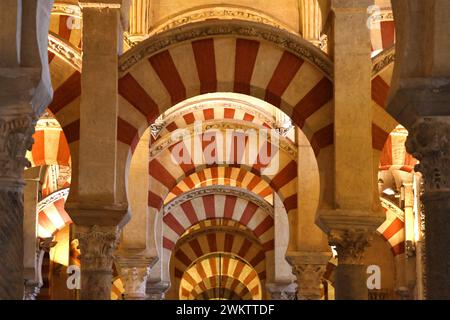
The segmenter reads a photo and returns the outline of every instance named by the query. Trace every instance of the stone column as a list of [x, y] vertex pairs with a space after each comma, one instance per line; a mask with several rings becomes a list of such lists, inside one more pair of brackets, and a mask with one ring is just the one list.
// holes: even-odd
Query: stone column
[[327, 264], [331, 257], [330, 253], [326, 252], [299, 252], [295, 255], [287, 256], [287, 259], [292, 266], [293, 273], [297, 279], [297, 300], [320, 300], [322, 295], [321, 289], [321, 285]]
[[334, 177], [335, 175], [334, 203], [332, 208], [321, 208], [318, 224], [328, 235], [330, 245], [335, 246], [338, 254], [338, 265], [335, 276], [335, 296], [337, 300], [368, 300], [368, 294], [366, 269], [363, 262], [363, 254], [369, 243], [370, 236], [386, 218], [379, 204], [373, 165], [372, 132], [371, 65], [371, 54], [370, 33], [367, 27], [368, 7], [374, 2], [369, 0], [332, 0], [332, 9], [334, 13], [334, 72], [335, 76], [334, 99], [334, 142], [335, 154]]
[[80, 128], [78, 176], [72, 180], [71, 192], [66, 206], [75, 225], [81, 253], [81, 299], [108, 300], [111, 296], [111, 288], [113, 253], [118, 244], [119, 226], [124, 224], [127, 211], [127, 206], [122, 195], [117, 195], [117, 128], [118, 106], [118, 56], [122, 40], [120, 17], [122, 0], [79, 0], [83, 15], [83, 58], [81, 83]]
[[32, 254], [34, 260], [36, 261], [36, 274], [35, 278], [29, 279], [25, 279], [24, 284], [24, 293], [23, 300], [36, 300], [37, 296], [40, 292], [40, 290], [43, 284], [42, 267], [44, 257], [45, 253], [48, 253], [52, 247], [54, 247], [58, 242], [53, 241], [53, 237], [49, 237], [51, 238], [40, 239], [38, 245], [39, 247], [37, 251], [36, 249], [33, 255]]
[[322, 47], [324, 44], [322, 40], [322, 25], [323, 27], [322, 11], [320, 5], [319, 0], [299, 0], [300, 18], [300, 24], [301, 28], [300, 32], [305, 40], [310, 42], [319, 47]]
[[[415, 228], [414, 205], [414, 198], [413, 181], [405, 181], [403, 183], [404, 201], [405, 223], [405, 277], [407, 289], [407, 296], [404, 297], [407, 299], [412, 299], [414, 296], [414, 289], [416, 285], [416, 244], [415, 233], [414, 226]], [[412, 174], [410, 179], [412, 180]]]
[[23, 169], [30, 164], [25, 158], [25, 151], [31, 148], [33, 142], [32, 136], [36, 119], [51, 100], [52, 92], [49, 76], [47, 57], [47, 40], [49, 16], [53, 1], [27, 1], [22, 3], [17, 1], [8, 0], [3, 2], [0, 12], [0, 39], [3, 44], [0, 48], [0, 250], [4, 263], [0, 263], [0, 299], [23, 299], [23, 212]]
[[100, 226], [96, 225], [87, 227], [76, 225], [75, 235], [78, 239], [81, 253], [80, 262], [81, 260], [81, 300], [111, 300], [111, 295], [112, 273], [113, 253], [117, 247], [119, 232], [118, 227], [104, 226]]
[[19, 108], [0, 106], [0, 250], [4, 263], [0, 263], [0, 299], [22, 299], [23, 293], [23, 217], [23, 211], [24, 207], [23, 198], [23, 191], [24, 183], [22, 179], [24, 167], [28, 166], [29, 162], [25, 158], [26, 149], [30, 150], [32, 145], [33, 121], [32, 117]]
[[426, 233], [425, 249], [427, 258], [426, 265], [426, 287], [427, 299], [441, 299], [446, 300], [450, 299], [450, 175], [450, 117], [439, 117], [435, 118], [423, 118], [410, 129], [406, 145], [407, 151], [421, 162], [415, 168], [423, 174], [424, 184], [424, 191], [422, 198], [426, 211], [425, 219]]
[[267, 284], [268, 292], [269, 290], [271, 300], [295, 300], [296, 298], [296, 291], [295, 284], [291, 283], [283, 283], [278, 282], [274, 283], [271, 283]]
[[148, 257], [140, 255], [127, 255], [124, 253], [116, 257], [116, 264], [119, 268], [119, 272], [125, 289], [125, 300], [147, 300], [146, 287], [147, 281], [151, 267], [156, 261], [156, 259], [152, 257]]
[[342, 230], [335, 230], [331, 231], [329, 237], [330, 245], [335, 246], [337, 252], [338, 264], [335, 273], [335, 292], [336, 300], [368, 300], [367, 275], [367, 269], [363, 261], [364, 253], [371, 240], [372, 232], [362, 229], [344, 229]]
[[148, 280], [146, 289], [147, 295], [147, 299], [150, 300], [165, 300], [165, 293], [169, 290], [170, 286], [170, 282], [160, 281], [157, 282], [149, 281]]

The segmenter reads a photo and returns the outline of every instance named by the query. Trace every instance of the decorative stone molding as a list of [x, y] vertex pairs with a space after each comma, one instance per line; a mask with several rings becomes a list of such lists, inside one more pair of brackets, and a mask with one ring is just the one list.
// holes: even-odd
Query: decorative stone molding
[[79, 0], [79, 6], [82, 8], [96, 8], [101, 9], [105, 8], [114, 9], [120, 9], [122, 5], [122, 0]]
[[210, 21], [206, 22], [193, 23], [181, 28], [172, 30], [156, 35], [150, 39], [141, 43], [126, 53], [120, 58], [119, 67], [120, 76], [122, 76], [127, 72], [135, 65], [147, 57], [157, 52], [182, 42], [191, 41], [201, 38], [218, 36], [249, 37], [270, 42], [295, 54], [305, 60], [309, 61], [322, 71], [328, 78], [333, 79], [333, 69], [331, 60], [318, 48], [300, 37], [279, 29], [274, 28], [269, 26], [247, 21]]
[[450, 192], [450, 122], [444, 122], [437, 119], [426, 118], [410, 128], [408, 138], [406, 142], [406, 150], [421, 162], [416, 167], [416, 171], [423, 173], [424, 181], [425, 193], [445, 191]]
[[273, 18], [263, 13], [250, 8], [239, 6], [213, 6], [215, 7], [203, 8], [195, 10], [179, 15], [164, 22], [152, 30], [151, 30], [150, 35], [156, 34], [182, 26], [191, 23], [202, 21], [209, 19], [223, 19], [225, 20], [234, 19], [255, 22], [264, 24], [279, 29], [291, 32], [292, 33], [296, 33], [295, 31]]
[[66, 189], [59, 190], [55, 192], [48, 196], [37, 204], [37, 209], [36, 207], [37, 212], [43, 211], [45, 208], [52, 204], [61, 199], [65, 199], [66, 200], [69, 194], [70, 190], [70, 188], [64, 188]]
[[78, 238], [81, 252], [81, 256], [82, 272], [88, 271], [101, 272], [112, 272], [113, 253], [118, 244], [119, 236], [119, 231], [118, 227], [107, 227], [95, 225], [94, 226], [85, 228], [76, 225], [76, 238]]
[[329, 244], [335, 247], [338, 254], [337, 256], [339, 264], [362, 265], [364, 256], [365, 250], [369, 245], [372, 238], [372, 234], [366, 230], [362, 229], [346, 229], [342, 230], [332, 230], [329, 234]]
[[81, 9], [78, 5], [63, 3], [54, 3], [52, 10], [52, 14], [61, 15], [65, 15], [72, 16], [77, 18], [81, 18]]
[[394, 204], [389, 200], [382, 197], [379, 197], [380, 201], [383, 208], [390, 211], [395, 214], [396, 218], [397, 218], [403, 222], [405, 221], [405, 215], [404, 211]]
[[394, 46], [376, 55], [372, 60], [372, 79], [376, 77], [380, 74], [386, 69], [393, 63], [395, 62], [395, 56], [396, 52], [395, 50], [395, 46]]
[[26, 151], [31, 149], [33, 142], [32, 136], [34, 132], [34, 122], [31, 116], [24, 116], [9, 120], [0, 119], [0, 178], [20, 179], [22, 176], [24, 168], [29, 166], [32, 164], [25, 158]]
[[80, 72], [82, 67], [82, 61], [81, 50], [75, 47], [70, 43], [64, 40], [54, 33], [50, 32], [48, 36], [48, 49], [53, 53], [70, 65], [75, 69]]
[[190, 201], [196, 198], [201, 197], [208, 195], [214, 194], [227, 195], [233, 195], [251, 202], [255, 204], [269, 215], [273, 217], [274, 213], [273, 206], [267, 202], [262, 198], [246, 190], [239, 188], [231, 186], [208, 186], [197, 189], [191, 190], [182, 194], [181, 196], [177, 197], [165, 205], [163, 210], [164, 214], [168, 213], [174, 208], [179, 206], [185, 202]]

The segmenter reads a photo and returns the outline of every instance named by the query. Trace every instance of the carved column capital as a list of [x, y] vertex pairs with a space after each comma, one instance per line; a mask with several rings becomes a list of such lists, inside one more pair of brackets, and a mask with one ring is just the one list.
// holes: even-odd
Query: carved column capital
[[81, 258], [82, 272], [89, 271], [111, 273], [114, 252], [117, 247], [119, 238], [119, 231], [118, 227], [102, 226], [95, 225], [87, 227], [81, 226], [76, 226], [76, 238], [78, 238], [81, 252]]
[[409, 129], [409, 135], [406, 142], [406, 150], [421, 162], [416, 167], [416, 171], [420, 171], [424, 176], [424, 180], [425, 192], [450, 191], [450, 121], [442, 121], [438, 119], [425, 118], [421, 121]]
[[149, 274], [150, 268], [148, 267], [125, 267], [120, 271], [122, 282], [123, 280], [125, 291], [125, 300], [134, 300], [145, 299], [146, 295], [146, 282]]
[[325, 252], [295, 252], [293, 253], [288, 253], [286, 258], [292, 267], [292, 273], [297, 277], [297, 296], [299, 300], [318, 300], [322, 297], [321, 285], [328, 261], [331, 257], [331, 253]]
[[31, 149], [33, 142], [32, 136], [34, 132], [34, 120], [31, 115], [25, 115], [10, 118], [8, 117], [0, 119], [0, 179], [17, 180], [22, 178], [24, 168], [31, 165], [29, 161], [25, 158], [26, 151]]
[[338, 264], [360, 265], [364, 265], [363, 261], [365, 250], [369, 246], [372, 239], [373, 233], [365, 229], [332, 229], [329, 234], [329, 244], [335, 247], [338, 254]]
[[120, 255], [116, 256], [115, 260], [116, 264], [119, 268], [119, 272], [125, 288], [125, 300], [141, 300], [146, 299], [146, 284], [149, 274], [151, 268], [157, 260], [157, 257], [148, 257], [141, 255], [131, 255], [127, 256], [125, 252]]

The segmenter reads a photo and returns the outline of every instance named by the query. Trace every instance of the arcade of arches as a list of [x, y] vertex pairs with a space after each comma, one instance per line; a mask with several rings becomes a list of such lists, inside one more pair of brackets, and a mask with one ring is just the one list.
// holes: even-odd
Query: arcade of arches
[[0, 299], [119, 299], [344, 300], [450, 299], [450, 2], [446, 0], [189, 0], [2, 0], [0, 16], [0, 156]]

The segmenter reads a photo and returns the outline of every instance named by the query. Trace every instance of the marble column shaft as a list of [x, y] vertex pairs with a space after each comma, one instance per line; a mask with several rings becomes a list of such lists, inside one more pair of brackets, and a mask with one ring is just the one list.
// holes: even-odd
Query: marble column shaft
[[409, 130], [409, 136], [406, 143], [407, 151], [420, 161], [415, 170], [423, 173], [424, 185], [424, 192], [422, 196], [422, 201], [425, 206], [425, 215], [426, 237], [425, 245], [426, 257], [426, 287], [427, 299], [434, 300], [438, 299], [446, 300], [450, 299], [450, 117], [440, 117], [436, 118], [425, 118], [421, 120]]
[[111, 300], [112, 271], [113, 254], [118, 245], [119, 231], [118, 227], [102, 226], [83, 227], [76, 225], [76, 237], [78, 237], [81, 254], [81, 300]]
[[24, 182], [22, 177], [24, 168], [30, 164], [25, 158], [26, 150], [30, 150], [32, 145], [32, 134], [34, 130], [33, 120], [31, 116], [15, 108], [2, 107], [0, 109], [0, 251], [2, 255], [3, 263], [0, 263], [0, 299], [22, 299], [23, 295], [23, 273], [24, 269], [23, 260], [23, 211], [24, 207], [23, 198], [23, 192]]

